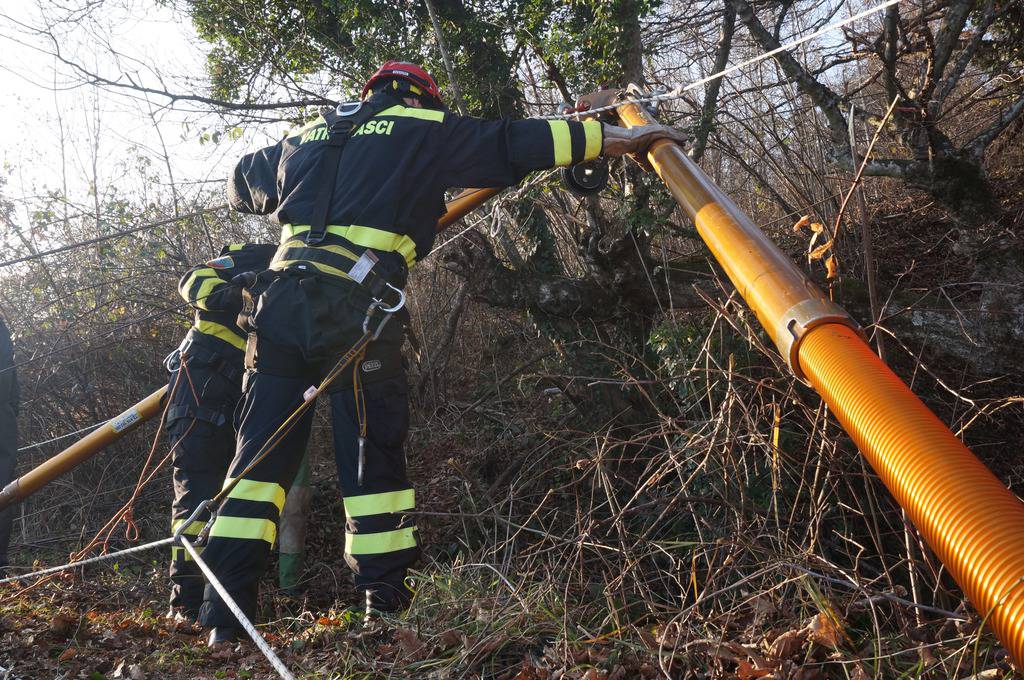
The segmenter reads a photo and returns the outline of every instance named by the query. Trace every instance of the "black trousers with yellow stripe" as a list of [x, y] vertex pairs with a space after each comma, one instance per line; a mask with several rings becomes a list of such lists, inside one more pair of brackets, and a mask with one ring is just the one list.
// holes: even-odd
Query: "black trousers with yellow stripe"
[[[221, 353], [196, 346], [194, 354], [185, 354], [181, 360], [181, 365], [171, 376], [169, 388], [172, 398], [168, 408], [165, 427], [172, 450], [174, 497], [172, 505], [172, 531], [176, 531], [202, 501], [212, 498], [221, 488], [235, 448], [235, 434], [231, 417], [241, 395], [241, 352], [233, 348]], [[173, 547], [170, 572], [172, 582], [171, 605], [183, 608], [194, 616], [201, 605], [205, 581], [197, 567], [183, 548]], [[205, 522], [197, 521], [185, 529], [185, 534], [193, 536], [199, 533]]]
[[[375, 607], [392, 608], [407, 601], [406, 571], [420, 554], [413, 522], [405, 512], [414, 508], [414, 493], [407, 478], [404, 445], [409, 423], [408, 392], [400, 355], [401, 329], [396, 322], [360, 363], [367, 430], [363, 484], [357, 480], [359, 422], [350, 370], [339, 377], [330, 394], [336, 462], [346, 515], [344, 557], [354, 573], [356, 587], [367, 591]], [[253, 322], [256, 327], [255, 369], [247, 374], [238, 423], [238, 442], [229, 477], [239, 474], [256, 456], [281, 423], [303, 402], [303, 394], [323, 376], [360, 333], [365, 300], [349, 285], [339, 285], [317, 275], [286, 275], [275, 281], [261, 299]], [[266, 569], [286, 491], [298, 472], [314, 413], [310, 407], [283, 440], [231, 492], [213, 526], [203, 557], [248, 617], [255, 616], [259, 580]], [[236, 621], [211, 586], [207, 587], [199, 621], [206, 626], [234, 626]]]

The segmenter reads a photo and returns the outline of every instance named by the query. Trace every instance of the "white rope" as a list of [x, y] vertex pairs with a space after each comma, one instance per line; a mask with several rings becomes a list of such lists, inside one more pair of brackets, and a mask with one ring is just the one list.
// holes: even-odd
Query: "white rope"
[[231, 612], [252, 640], [283, 680], [295, 680], [295, 678], [239, 607], [205, 562], [201, 558], [199, 552], [183, 535], [179, 542], [190, 555]]
[[78, 567], [109, 560], [122, 556], [145, 551], [174, 543], [174, 538], [172, 537], [133, 547], [127, 549], [78, 561], [55, 567], [45, 569], [27, 574], [12, 576], [0, 580], [0, 585], [26, 580], [59, 572]]
[[634, 103], [639, 104], [679, 99], [687, 92], [716, 79], [723, 77], [738, 70], [767, 59], [779, 53], [790, 49], [824, 34], [843, 27], [858, 20], [876, 13], [890, 6], [897, 4], [902, 0], [887, 0], [886, 2], [826, 26], [807, 35], [789, 42], [770, 51], [736, 64], [716, 73], [700, 79], [685, 86], [680, 86], [668, 92], [635, 99], [628, 99], [606, 106], [568, 114], [537, 116], [537, 118], [548, 120], [563, 119], [574, 119], [616, 109], [622, 105]]
[[99, 423], [93, 424], [74, 431], [53, 438], [27, 445], [16, 450], [21, 452], [40, 447], [53, 442], [59, 441], [78, 434], [96, 429], [104, 425], [110, 421], [106, 420]]

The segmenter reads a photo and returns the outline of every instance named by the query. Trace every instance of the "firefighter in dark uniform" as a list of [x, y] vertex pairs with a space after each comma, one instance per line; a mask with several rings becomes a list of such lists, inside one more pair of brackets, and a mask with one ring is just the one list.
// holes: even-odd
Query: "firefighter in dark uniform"
[[[246, 334], [235, 324], [242, 305], [241, 286], [231, 280], [242, 273], [265, 271], [277, 247], [269, 244], [234, 244], [223, 247], [219, 257], [190, 269], [179, 282], [179, 293], [195, 310], [194, 322], [180, 346], [168, 357], [166, 364], [171, 374], [168, 390], [171, 400], [166, 413], [165, 426], [169, 442], [173, 449], [173, 478], [172, 531], [177, 531], [202, 501], [212, 498], [222, 487], [235, 447], [233, 415], [241, 396]], [[186, 620], [196, 620], [202, 601], [205, 582], [198, 568], [182, 547], [173, 547], [170, 574], [172, 585], [170, 617]], [[194, 536], [202, 529], [203, 522], [196, 521], [184, 529], [184, 535]]]
[[[412, 63], [388, 62], [365, 84], [362, 105], [352, 103], [327, 112], [277, 144], [242, 157], [227, 185], [229, 203], [240, 212], [270, 215], [282, 228], [281, 244], [270, 268], [277, 274], [259, 293], [247, 355], [249, 365], [239, 423], [237, 450], [228, 477], [240, 473], [325, 374], [359, 337], [373, 295], [359, 281], [370, 262], [375, 278], [401, 290], [409, 268], [431, 251], [447, 188], [513, 186], [532, 171], [641, 150], [660, 137], [683, 141], [682, 134], [659, 125], [626, 130], [594, 121], [503, 120], [487, 121], [447, 112], [431, 75]], [[366, 598], [367, 610], [395, 611], [408, 605], [411, 594], [404, 577], [420, 553], [415, 526], [407, 511], [414, 510], [415, 498], [406, 473], [404, 445], [409, 423], [407, 383], [400, 353], [402, 325], [392, 322], [330, 395], [337, 469], [346, 512], [345, 558]], [[275, 538], [281, 500], [295, 475], [310, 428], [313, 409], [308, 409], [287, 436], [232, 490], [214, 524], [203, 556], [247, 616], [255, 614], [259, 583]], [[210, 644], [238, 636], [238, 623], [211, 586], [207, 586], [200, 621], [213, 629]]]
[[[0, 489], [13, 480], [17, 450], [17, 419], [19, 404], [19, 392], [10, 333], [2, 317], [0, 317]], [[0, 576], [2, 578], [8, 565], [8, 550], [11, 533], [14, 507], [10, 507], [0, 513]]]

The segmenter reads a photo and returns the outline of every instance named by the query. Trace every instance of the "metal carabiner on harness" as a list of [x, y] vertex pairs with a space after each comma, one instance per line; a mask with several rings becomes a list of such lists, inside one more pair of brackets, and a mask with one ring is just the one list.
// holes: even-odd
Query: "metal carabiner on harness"
[[368, 308], [362, 326], [363, 333], [370, 333], [370, 321], [376, 312], [382, 312], [383, 316], [379, 324], [373, 332], [370, 341], [377, 340], [387, 322], [393, 314], [401, 310], [406, 305], [406, 297], [403, 291], [389, 283], [385, 283], [386, 287], [394, 291], [398, 296], [398, 300], [394, 305], [389, 306], [380, 298], [373, 298]]
[[376, 302], [380, 303], [379, 310], [387, 314], [392, 314], [402, 309], [406, 302], [406, 297], [403, 290], [396, 287], [389, 283], [385, 282], [386, 287], [389, 288], [398, 294], [398, 302], [393, 306], [389, 307], [385, 306], [383, 300], [374, 298]]
[[[210, 508], [212, 501], [208, 499], [201, 502], [191, 514], [185, 519], [172, 536], [176, 544], [181, 544], [181, 538], [187, 530], [197, 519], [202, 513]], [[214, 522], [217, 516], [217, 512], [212, 512], [210, 517], [196, 537], [194, 544], [200, 544], [205, 541]]]
[[175, 348], [163, 360], [162, 364], [169, 373], [176, 373], [181, 368], [181, 352], [179, 348]]

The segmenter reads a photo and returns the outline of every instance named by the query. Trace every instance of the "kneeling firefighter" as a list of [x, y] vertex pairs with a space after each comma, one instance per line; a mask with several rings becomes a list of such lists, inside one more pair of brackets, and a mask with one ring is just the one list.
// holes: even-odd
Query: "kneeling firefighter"
[[[171, 397], [165, 418], [165, 428], [172, 451], [174, 498], [172, 505], [172, 531], [177, 531], [198, 506], [221, 490], [235, 447], [234, 413], [241, 396], [246, 334], [235, 324], [242, 305], [241, 286], [231, 280], [249, 272], [261, 272], [267, 269], [277, 246], [268, 244], [234, 244], [223, 247], [219, 257], [190, 269], [179, 282], [179, 293], [195, 310], [194, 322], [181, 344], [165, 361], [170, 374], [168, 393]], [[170, 617], [182, 620], [196, 620], [203, 597], [204, 579], [184, 548], [173, 547], [170, 569], [172, 584]], [[301, 549], [301, 540], [281, 549], [282, 587], [294, 587], [296, 565]], [[193, 537], [201, 531], [204, 522], [194, 522], [182, 532]], [[305, 508], [293, 508], [296, 515], [303, 515]]]
[[[683, 134], [659, 125], [627, 130], [593, 121], [483, 120], [449, 113], [433, 78], [415, 63], [386, 62], [364, 86], [363, 101], [340, 105], [274, 145], [242, 157], [227, 185], [229, 204], [241, 213], [268, 214], [282, 227], [281, 244], [271, 265], [274, 275], [252, 292], [259, 294], [248, 340], [247, 372], [239, 421], [238, 446], [228, 477], [239, 475], [261, 453], [272, 435], [362, 334], [369, 308], [382, 300], [400, 307], [408, 270], [433, 247], [437, 220], [444, 212], [444, 190], [455, 187], [501, 187], [515, 184], [532, 171], [641, 150], [660, 137], [683, 141]], [[408, 390], [400, 351], [403, 335], [400, 323], [387, 324], [362, 357], [329, 388], [337, 469], [346, 512], [345, 558], [366, 598], [367, 610], [396, 610], [406, 607], [412, 594], [405, 580], [407, 569], [421, 554], [414, 523], [406, 513], [414, 508], [414, 492], [407, 477], [404, 445], [409, 423]], [[274, 541], [281, 500], [296, 473], [310, 429], [313, 409], [307, 409], [288, 433], [232, 488], [214, 524], [203, 556], [247, 616], [255, 614], [259, 581]], [[210, 643], [236, 638], [239, 624], [213, 589], [207, 585], [200, 623], [213, 628]]]

